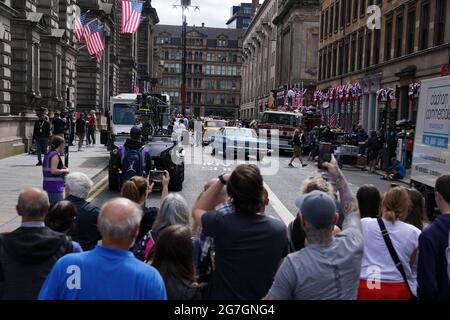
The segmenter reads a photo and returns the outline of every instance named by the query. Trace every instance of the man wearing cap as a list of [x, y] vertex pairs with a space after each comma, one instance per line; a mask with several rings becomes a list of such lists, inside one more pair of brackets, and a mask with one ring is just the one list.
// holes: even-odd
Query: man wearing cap
[[129, 179], [134, 176], [141, 176], [146, 177], [150, 168], [150, 156], [149, 151], [145, 144], [141, 141], [142, 131], [138, 126], [133, 126], [130, 131], [130, 136], [123, 145], [118, 147], [118, 155], [120, 159], [121, 179], [121, 183], [123, 183]]
[[265, 299], [294, 300], [356, 300], [363, 252], [363, 239], [359, 211], [356, 200], [352, 195], [348, 185], [337, 165], [336, 160], [333, 156], [332, 162], [324, 164], [328, 171], [325, 175], [339, 193], [343, 213], [345, 217], [343, 225], [343, 231], [335, 236], [331, 234], [338, 220], [337, 208], [333, 199], [326, 193], [319, 191], [314, 191], [304, 195], [296, 200], [296, 205], [299, 209], [302, 227], [305, 231], [308, 244], [305, 248], [287, 256], [278, 270], [271, 288]]

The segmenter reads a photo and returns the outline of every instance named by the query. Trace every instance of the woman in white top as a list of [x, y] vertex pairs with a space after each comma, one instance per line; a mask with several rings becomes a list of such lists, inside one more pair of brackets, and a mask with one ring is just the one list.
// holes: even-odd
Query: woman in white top
[[416, 292], [417, 284], [414, 268], [417, 259], [418, 239], [421, 232], [418, 228], [414, 226], [401, 221], [407, 217], [410, 204], [410, 200], [408, 192], [406, 188], [396, 187], [388, 191], [383, 198], [380, 210], [381, 217], [387, 230], [392, 243], [405, 271], [408, 282], [406, 285], [401, 274], [397, 268], [383, 238], [379, 224], [376, 218], [365, 218], [361, 219], [364, 239], [364, 252], [362, 262], [358, 299], [363, 300], [411, 300], [410, 290], [415, 296]]

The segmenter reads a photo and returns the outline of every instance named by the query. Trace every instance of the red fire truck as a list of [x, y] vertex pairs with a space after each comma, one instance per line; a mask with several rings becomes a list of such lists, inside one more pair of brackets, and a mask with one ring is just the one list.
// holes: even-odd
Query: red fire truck
[[320, 126], [321, 122], [321, 116], [308, 113], [285, 111], [264, 111], [260, 116], [257, 127], [259, 129], [272, 130], [274, 129], [279, 130], [279, 141], [278, 145], [272, 145], [272, 148], [276, 148], [280, 151], [285, 151], [292, 152], [293, 148], [290, 144], [295, 128], [304, 128], [306, 136], [305, 137], [306, 145], [308, 145], [308, 132], [315, 126]]

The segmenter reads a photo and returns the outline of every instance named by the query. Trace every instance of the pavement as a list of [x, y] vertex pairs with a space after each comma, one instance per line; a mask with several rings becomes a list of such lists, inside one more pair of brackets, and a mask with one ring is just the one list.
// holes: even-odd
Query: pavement
[[[20, 218], [17, 214], [15, 209], [20, 191], [26, 187], [32, 186], [42, 188], [42, 167], [36, 166], [37, 160], [37, 155], [22, 154], [0, 160], [0, 175], [1, 179], [0, 190], [0, 233], [13, 230], [20, 225]], [[78, 148], [74, 146], [69, 148], [69, 170], [72, 172], [82, 172], [86, 174], [93, 180], [97, 178], [105, 169], [108, 163], [109, 153], [103, 145], [99, 145], [93, 146], [85, 147], [83, 152], [78, 152]]]

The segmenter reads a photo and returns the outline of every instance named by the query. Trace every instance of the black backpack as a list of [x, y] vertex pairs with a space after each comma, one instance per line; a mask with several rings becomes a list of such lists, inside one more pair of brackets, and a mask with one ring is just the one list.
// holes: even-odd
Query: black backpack
[[122, 153], [122, 159], [121, 163], [122, 167], [122, 182], [128, 181], [130, 179], [134, 176], [145, 176], [145, 150], [144, 146], [139, 149], [131, 149], [123, 146]]

